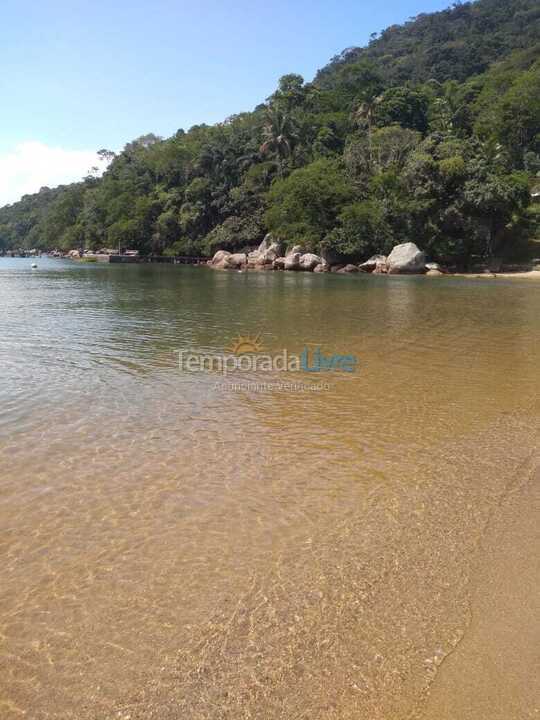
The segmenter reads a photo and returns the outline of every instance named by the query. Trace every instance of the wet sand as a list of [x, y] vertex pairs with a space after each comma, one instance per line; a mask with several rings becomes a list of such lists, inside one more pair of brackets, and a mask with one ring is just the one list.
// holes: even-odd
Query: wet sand
[[515, 278], [540, 280], [540, 270], [530, 270], [532, 271], [520, 272], [516, 272], [514, 273], [510, 272], [496, 273], [494, 276], [504, 278]]
[[504, 279], [517, 279], [540, 280], [540, 270], [530, 270], [532, 271], [514, 272], [508, 272], [486, 273], [482, 274], [476, 273], [458, 273], [451, 275], [454, 277], [462, 277], [480, 279], [495, 279], [499, 278]]
[[439, 277], [456, 278], [479, 279], [495, 279], [540, 280], [540, 270], [530, 270], [528, 271], [502, 272], [491, 273], [489, 272], [481, 273], [469, 272], [443, 273], [437, 276], [431, 276], [427, 274], [423, 277]]
[[480, 553], [475, 563], [471, 588], [469, 624], [461, 641], [440, 667], [430, 690], [421, 720], [506, 720], [513, 718], [532, 720], [540, 716], [540, 474], [537, 461], [531, 461], [524, 474], [502, 499], [482, 540]]

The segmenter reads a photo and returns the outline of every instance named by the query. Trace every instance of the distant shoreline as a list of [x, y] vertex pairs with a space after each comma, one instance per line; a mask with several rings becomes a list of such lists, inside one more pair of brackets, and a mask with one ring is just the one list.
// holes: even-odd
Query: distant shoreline
[[[90, 256], [90, 258], [51, 255], [44, 253], [43, 257], [54, 259], [71, 260], [77, 262], [84, 262], [104, 264], [155, 264], [178, 265], [190, 265], [196, 267], [208, 267], [207, 258], [169, 257], [164, 256], [160, 257], [108, 256]], [[540, 281], [540, 269], [510, 271], [506, 270], [494, 273], [473, 271], [469, 272], [456, 272], [444, 271], [437, 277], [449, 277], [475, 279], [523, 279]], [[253, 271], [258, 272], [285, 272], [289, 274], [294, 271], [283, 271], [267, 268], [260, 268], [250, 267], [238, 271], [241, 272]], [[40, 259], [40, 256], [29, 256], [25, 258], [20, 256], [0, 255], [0, 259]], [[394, 276], [422, 276], [431, 277], [428, 273], [401, 273]], [[358, 275], [372, 275], [368, 272], [359, 272]], [[329, 274], [342, 274], [334, 271]]]

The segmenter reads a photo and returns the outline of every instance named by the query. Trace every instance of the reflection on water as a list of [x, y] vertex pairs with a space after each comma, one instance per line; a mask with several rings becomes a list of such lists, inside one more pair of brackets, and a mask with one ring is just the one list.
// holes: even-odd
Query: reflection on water
[[[538, 422], [540, 287], [527, 282], [270, 273], [222, 273], [200, 268], [83, 265], [42, 259], [36, 272], [26, 260], [0, 260], [0, 547], [4, 561], [0, 594], [0, 716], [86, 720], [90, 718], [404, 718], [416, 713], [440, 663], [456, 644], [467, 626], [469, 566], [491, 513], [506, 491], [522, 482], [534, 464]], [[298, 352], [306, 345], [359, 357], [357, 373], [331, 374], [329, 391], [302, 393], [215, 390], [215, 375], [179, 371], [176, 352], [180, 348], [219, 353], [239, 334], [260, 332], [267, 352]], [[250, 374], [249, 380], [266, 382], [268, 373]]]

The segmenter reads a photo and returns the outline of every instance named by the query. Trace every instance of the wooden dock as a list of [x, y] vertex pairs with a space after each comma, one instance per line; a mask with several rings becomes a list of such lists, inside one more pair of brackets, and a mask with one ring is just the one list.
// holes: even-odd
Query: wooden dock
[[162, 256], [152, 255], [148, 256], [109, 254], [96, 254], [86, 255], [81, 258], [73, 258], [82, 260], [89, 259], [92, 261], [107, 263], [126, 264], [154, 263], [180, 265], [205, 265], [209, 258], [196, 256]]
[[192, 256], [148, 256], [140, 260], [153, 263], [161, 263], [189, 265], [197, 265], [206, 264], [209, 259], [208, 257]]

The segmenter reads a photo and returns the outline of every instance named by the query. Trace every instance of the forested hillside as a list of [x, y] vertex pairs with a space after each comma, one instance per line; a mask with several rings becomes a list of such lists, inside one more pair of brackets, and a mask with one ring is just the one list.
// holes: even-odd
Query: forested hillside
[[307, 83], [296, 73], [282, 77], [274, 94], [252, 112], [237, 114], [214, 126], [199, 125], [165, 140], [150, 134], [133, 141], [114, 157], [101, 179], [91, 175], [79, 183], [39, 193], [0, 210], [0, 248], [73, 248], [130, 247], [145, 253], [210, 254], [217, 248], [239, 248], [255, 245], [269, 230], [288, 244], [299, 244], [316, 251], [331, 249], [358, 259], [376, 252], [387, 252], [395, 243], [413, 240], [433, 257], [467, 266], [473, 256], [511, 255], [538, 232], [538, 206], [531, 203], [531, 190], [540, 180], [540, 7], [537, 0], [483, 0], [457, 5], [442, 12], [422, 15], [401, 26], [394, 26], [375, 36], [367, 47], [346, 50]]

